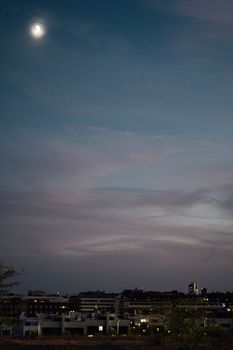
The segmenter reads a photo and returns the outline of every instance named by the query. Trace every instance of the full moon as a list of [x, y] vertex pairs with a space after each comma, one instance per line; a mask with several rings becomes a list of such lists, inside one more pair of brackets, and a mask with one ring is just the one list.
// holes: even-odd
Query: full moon
[[44, 36], [45, 32], [45, 28], [43, 24], [38, 22], [39, 23], [36, 23], [32, 24], [32, 25], [30, 29], [31, 34], [34, 38], [38, 39]]

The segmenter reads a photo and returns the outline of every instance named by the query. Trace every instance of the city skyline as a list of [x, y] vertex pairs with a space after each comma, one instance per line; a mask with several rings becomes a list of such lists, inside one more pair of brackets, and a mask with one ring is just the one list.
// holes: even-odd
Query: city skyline
[[19, 270], [26, 269], [20, 280], [22, 289], [66, 290], [93, 289], [117, 290], [134, 287], [159, 290], [185, 290], [189, 279], [197, 280], [209, 290], [233, 290], [232, 254], [233, 242], [233, 167], [232, 136], [233, 132], [232, 71], [233, 4], [226, 0], [187, 1], [181, 0], [131, 0], [39, 1], [14, 0], [0, 2], [1, 59], [0, 170], [0, 259]]

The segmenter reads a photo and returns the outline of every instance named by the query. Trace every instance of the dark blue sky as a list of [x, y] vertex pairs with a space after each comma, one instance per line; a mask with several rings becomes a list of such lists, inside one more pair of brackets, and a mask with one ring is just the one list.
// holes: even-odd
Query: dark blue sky
[[[15, 1], [0, 1], [0, 94], [1, 98], [0, 133], [0, 213], [0, 255], [4, 261], [19, 268], [24, 267], [27, 273], [22, 279], [21, 289], [34, 288], [68, 291], [103, 288], [110, 290], [143, 286], [147, 289], [185, 289], [187, 281], [195, 279], [210, 289], [233, 289], [232, 267], [233, 225], [232, 217], [233, 199], [232, 111], [233, 79], [233, 4], [228, 0], [156, 0], [137, 0]], [[32, 38], [29, 27], [36, 22], [44, 23], [46, 34], [40, 39]]]

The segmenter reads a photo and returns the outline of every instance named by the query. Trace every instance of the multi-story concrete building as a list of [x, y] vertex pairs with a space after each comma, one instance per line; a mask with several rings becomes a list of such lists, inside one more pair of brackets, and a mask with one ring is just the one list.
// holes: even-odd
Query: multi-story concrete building
[[199, 294], [199, 290], [198, 283], [195, 281], [191, 281], [193, 282], [189, 282], [188, 287], [188, 294], [191, 295], [197, 295]]
[[93, 292], [85, 292], [81, 293], [76, 296], [71, 296], [70, 299], [70, 305], [72, 310], [77, 311], [84, 312], [82, 313], [101, 311], [106, 311], [118, 313], [118, 309], [119, 299], [120, 295], [116, 293], [106, 293], [103, 291], [97, 291]]
[[42, 296], [34, 295], [30, 296], [20, 295], [2, 295], [1, 298], [1, 313], [9, 317], [17, 318], [23, 311], [28, 317], [35, 317], [39, 313], [53, 314], [58, 313], [63, 313], [69, 311], [69, 298], [64, 296], [56, 295], [46, 295]]
[[128, 334], [130, 327], [130, 321], [128, 320], [120, 319], [117, 315], [108, 313], [94, 313], [90, 316], [84, 316], [83, 314], [70, 312], [72, 313], [59, 315], [39, 315], [35, 318], [25, 318], [21, 320], [21, 332], [22, 336], [41, 335], [62, 335], [66, 334], [73, 335], [82, 335], [105, 334]]

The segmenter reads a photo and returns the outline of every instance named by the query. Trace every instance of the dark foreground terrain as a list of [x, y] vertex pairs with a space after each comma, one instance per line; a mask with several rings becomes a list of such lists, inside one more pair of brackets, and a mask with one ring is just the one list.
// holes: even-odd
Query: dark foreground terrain
[[75, 350], [118, 350], [216, 350], [233, 350], [233, 335], [228, 336], [224, 336], [220, 338], [206, 338], [204, 339], [194, 346], [190, 346], [183, 344], [177, 344], [154, 338], [148, 336], [148, 337], [97, 337], [90, 338], [82, 337], [78, 338], [52, 337], [32, 338], [30, 339], [20, 338], [4, 337], [0, 338], [0, 349], [3, 350]]

